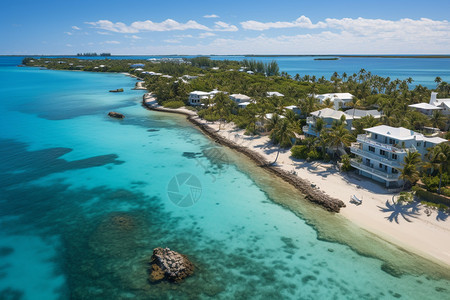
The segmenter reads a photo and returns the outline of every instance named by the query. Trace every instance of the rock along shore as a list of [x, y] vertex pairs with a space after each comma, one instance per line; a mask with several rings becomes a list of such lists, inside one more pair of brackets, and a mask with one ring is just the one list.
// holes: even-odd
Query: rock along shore
[[149, 93], [144, 94], [142, 103], [145, 108], [156, 111], [174, 113], [186, 115], [189, 122], [195, 125], [205, 134], [211, 138], [217, 143], [228, 147], [244, 154], [258, 165], [292, 185], [298, 190], [304, 194], [306, 199], [321, 206], [329, 211], [338, 213], [341, 207], [345, 207], [344, 201], [331, 197], [323, 192], [312, 187], [310, 183], [297, 176], [270, 164], [264, 157], [248, 148], [237, 144], [234, 142], [219, 135], [216, 130], [205, 124], [200, 121], [196, 113], [188, 111], [184, 111], [173, 109], [164, 108], [158, 105], [155, 98]]

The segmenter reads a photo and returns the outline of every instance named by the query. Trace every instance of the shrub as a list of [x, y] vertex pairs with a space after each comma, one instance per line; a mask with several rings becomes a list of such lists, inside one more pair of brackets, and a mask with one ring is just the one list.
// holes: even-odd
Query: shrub
[[314, 150], [309, 151], [307, 155], [307, 159], [312, 160], [317, 160], [321, 159], [321, 152], [320, 154], [317, 150], [313, 149]]
[[308, 152], [307, 146], [303, 145], [296, 145], [291, 148], [291, 153], [292, 157], [299, 159], [305, 159], [309, 156], [307, 156]]
[[400, 192], [400, 195], [398, 199], [399, 202], [409, 202], [413, 201], [413, 194], [409, 192]]
[[163, 106], [167, 108], [171, 108], [174, 109], [179, 108], [185, 105], [182, 101], [167, 101], [163, 103]]

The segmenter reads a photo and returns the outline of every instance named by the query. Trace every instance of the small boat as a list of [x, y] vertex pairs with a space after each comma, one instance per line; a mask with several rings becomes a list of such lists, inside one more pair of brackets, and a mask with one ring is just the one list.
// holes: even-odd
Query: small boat
[[361, 205], [362, 203], [362, 199], [359, 199], [356, 195], [352, 195], [350, 201], [350, 202], [355, 204], [357, 205]]
[[122, 88], [114, 90], [109, 90], [109, 92], [117, 93], [118, 92], [122, 92], [125, 90]]

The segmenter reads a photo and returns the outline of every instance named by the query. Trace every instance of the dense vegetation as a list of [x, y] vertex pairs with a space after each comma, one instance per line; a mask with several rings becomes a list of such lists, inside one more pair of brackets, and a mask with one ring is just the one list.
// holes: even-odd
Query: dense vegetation
[[[136, 75], [146, 82], [147, 88], [155, 94], [160, 104], [174, 108], [188, 104], [188, 94], [194, 90], [207, 91], [217, 89], [223, 92], [210, 99], [206, 99], [202, 107], [196, 107], [200, 116], [211, 121], [232, 122], [246, 130], [246, 134], [252, 135], [264, 133], [269, 135], [273, 142], [281, 147], [291, 147], [292, 156], [296, 158], [315, 160], [329, 160], [341, 157], [341, 170], [351, 169], [345, 150], [365, 128], [383, 124], [396, 127], [400, 126], [421, 132], [428, 126], [446, 131], [449, 121], [439, 110], [429, 117], [409, 108], [408, 105], [421, 102], [428, 102], [431, 90], [421, 85], [413, 86], [413, 78], [403, 80], [380, 77], [362, 69], [356, 74], [339, 74], [335, 72], [329, 80], [323, 77], [297, 74], [293, 76], [280, 71], [276, 62], [265, 63], [252, 60], [245, 60], [241, 62], [212, 60], [207, 57], [196, 57], [182, 62], [129, 60], [89, 60], [68, 58], [50, 59], [43, 58], [39, 59], [25, 58], [23, 64], [30, 66], [39, 66], [54, 69], [77, 70], [100, 72], [126, 72]], [[302, 133], [302, 128], [309, 113], [319, 109], [333, 106], [329, 101], [320, 105], [312, 95], [333, 92], [348, 92], [355, 95], [350, 107], [361, 109], [376, 109], [383, 112], [382, 120], [377, 120], [370, 116], [353, 121], [354, 132], [350, 133], [345, 127], [345, 118], [335, 123], [331, 128], [326, 128], [319, 118], [316, 125], [318, 136], [301, 139], [296, 138]], [[425, 159], [412, 154], [405, 159], [402, 176], [406, 183], [413, 184], [420, 179], [428, 191], [444, 193], [448, 193], [449, 175], [449, 155], [448, 148], [432, 149]], [[249, 96], [256, 101], [241, 110], [226, 94], [241, 93]], [[435, 81], [439, 99], [450, 96], [450, 85], [437, 76]], [[137, 63], [144, 64], [143, 70], [174, 76], [172, 78], [141, 73], [130, 66]], [[296, 115], [292, 110], [284, 109], [289, 105], [294, 105], [300, 108], [302, 115]], [[285, 97], [267, 97], [269, 91], [281, 92]], [[269, 119], [265, 116], [269, 113], [273, 116]], [[254, 74], [244, 72], [253, 70]], [[180, 77], [188, 74], [192, 77]]]

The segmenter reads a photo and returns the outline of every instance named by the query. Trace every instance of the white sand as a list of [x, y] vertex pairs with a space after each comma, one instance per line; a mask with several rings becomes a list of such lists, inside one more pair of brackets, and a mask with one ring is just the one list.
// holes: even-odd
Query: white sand
[[[438, 210], [431, 210], [430, 217], [425, 213], [426, 207], [419, 205], [419, 210], [416, 217], [405, 216], [410, 222], [404, 219], [402, 215], [398, 215], [398, 224], [395, 220], [389, 221], [388, 217], [392, 215], [393, 211], [383, 212], [380, 208], [386, 208], [386, 201], [392, 204], [392, 200], [396, 193], [390, 193], [382, 186], [364, 177], [359, 176], [355, 173], [340, 173], [333, 164], [318, 162], [308, 162], [290, 157], [290, 150], [280, 151], [277, 166], [288, 171], [295, 171], [298, 176], [309, 181], [317, 187], [329, 195], [344, 201], [347, 207], [341, 209], [341, 214], [360, 227], [372, 233], [409, 251], [432, 260], [441, 262], [450, 267], [450, 218], [442, 213], [438, 213], [444, 220], [437, 218]], [[237, 128], [232, 124], [224, 124], [218, 133], [223, 136], [264, 156], [269, 161], [274, 161], [277, 154], [278, 147], [271, 144], [268, 136], [255, 137], [245, 136], [244, 131]], [[349, 202], [352, 194], [363, 200], [363, 204], [357, 206]], [[215, 129], [219, 130], [219, 123], [203, 122]]]
[[[282, 150], [279, 155], [276, 166], [291, 172], [295, 171], [297, 176], [310, 182], [330, 196], [341, 200], [346, 204], [346, 208], [341, 208], [340, 214], [360, 227], [380, 237], [409, 251], [439, 263], [450, 266], [450, 217], [435, 210], [431, 210], [431, 216], [424, 212], [428, 209], [419, 203], [417, 215], [409, 216], [407, 210], [405, 216], [408, 220], [406, 220], [399, 213], [397, 220], [388, 218], [396, 212], [392, 210], [382, 212], [383, 208], [388, 209], [386, 203], [393, 204], [393, 200], [397, 194], [388, 192], [383, 186], [355, 173], [340, 173], [333, 164], [320, 162], [306, 162], [305, 160], [295, 159], [290, 156], [290, 150]], [[278, 147], [272, 144], [268, 136], [261, 136], [253, 137], [244, 135], [245, 131], [235, 127], [233, 123], [222, 124], [219, 132], [219, 122], [208, 122], [196, 116], [197, 120], [217, 130], [220, 135], [240, 145], [248, 148], [265, 157], [267, 161], [274, 161], [278, 151]], [[145, 104], [161, 109], [153, 95], [149, 92], [145, 97]], [[196, 113], [185, 108], [174, 109], [162, 108], [166, 111], [181, 112], [195, 117]], [[353, 194], [364, 201], [361, 205], [350, 204], [350, 198]]]

